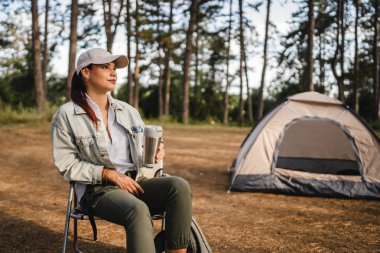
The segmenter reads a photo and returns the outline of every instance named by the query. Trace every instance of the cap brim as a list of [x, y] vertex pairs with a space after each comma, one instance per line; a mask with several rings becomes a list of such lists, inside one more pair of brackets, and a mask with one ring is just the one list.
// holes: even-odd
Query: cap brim
[[122, 68], [126, 67], [129, 63], [129, 62], [128, 58], [124, 55], [110, 55], [108, 56], [102, 57], [102, 58], [95, 61], [93, 61], [89, 60], [84, 62], [79, 66], [77, 66], [76, 71], [77, 74], [79, 75], [81, 69], [91, 64], [104, 64], [112, 62], [116, 63], [115, 64], [115, 68]]
[[94, 61], [93, 64], [103, 64], [113, 62], [115, 63], [115, 67], [118, 68], [123, 68], [127, 66], [129, 62], [128, 58], [124, 55], [111, 55], [106, 57], [105, 57], [98, 61]]

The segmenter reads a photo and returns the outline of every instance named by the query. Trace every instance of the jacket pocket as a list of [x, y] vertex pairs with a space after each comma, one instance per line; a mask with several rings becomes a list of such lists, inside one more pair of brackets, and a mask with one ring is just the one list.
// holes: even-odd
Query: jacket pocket
[[94, 144], [94, 139], [91, 135], [90, 137], [76, 137], [76, 141], [75, 139], [77, 146], [78, 144], [78, 147], [83, 149], [84, 148], [88, 147]]
[[75, 142], [77, 149], [78, 153], [77, 153], [80, 160], [85, 161], [91, 163], [95, 165], [102, 165], [103, 163], [102, 159], [102, 155], [99, 150], [98, 143], [99, 141], [95, 138], [97, 137], [89, 136], [76, 136], [75, 138]]
[[141, 159], [142, 154], [143, 150], [143, 141], [144, 139], [143, 132], [138, 132], [140, 133], [132, 133], [132, 137], [134, 145], [138, 159]]

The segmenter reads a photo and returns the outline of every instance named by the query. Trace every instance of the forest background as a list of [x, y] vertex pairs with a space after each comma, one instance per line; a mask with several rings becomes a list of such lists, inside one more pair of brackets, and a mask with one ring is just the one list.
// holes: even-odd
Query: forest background
[[[261, 119], [263, 115], [286, 97], [299, 92], [313, 90], [334, 96], [348, 105], [376, 129], [380, 129], [379, 117], [380, 113], [379, 59], [380, 55], [379, 30], [379, 0], [279, 0], [274, 2], [270, 0], [245, 1], [241, 0], [144, 0], [81, 0], [63, 1], [41, 0], [2, 0], [0, 16], [0, 122], [20, 122], [36, 118], [50, 119], [57, 107], [68, 100], [70, 81], [78, 54], [83, 48], [102, 46], [111, 52], [126, 54], [130, 60], [125, 79], [114, 93], [116, 97], [129, 103], [140, 110], [144, 117], [184, 123], [203, 123], [250, 126]], [[285, 5], [291, 3], [296, 6], [289, 22], [289, 29], [285, 31], [279, 30], [271, 14], [273, 4]], [[68, 72], [64, 76], [57, 74], [52, 63], [58, 56], [58, 47], [68, 42]], [[115, 36], [124, 36], [126, 52], [120, 52], [115, 46]], [[255, 16], [265, 13], [265, 31], [258, 31]], [[258, 55], [260, 59], [252, 67], [249, 60]], [[260, 83], [259, 87], [253, 87], [252, 82]]]

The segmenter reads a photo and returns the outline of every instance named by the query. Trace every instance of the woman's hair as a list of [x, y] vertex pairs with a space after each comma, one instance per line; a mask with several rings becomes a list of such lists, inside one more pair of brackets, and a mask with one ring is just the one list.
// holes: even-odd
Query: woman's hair
[[[85, 110], [89, 116], [91, 120], [95, 125], [97, 130], [98, 128], [97, 118], [95, 114], [95, 113], [90, 106], [87, 101], [86, 94], [86, 89], [81, 72], [78, 76], [77, 72], [74, 72], [71, 84], [71, 93], [70, 91], [71, 100], [78, 105], [83, 108], [84, 112]], [[91, 68], [91, 65], [89, 65], [88, 68]]]

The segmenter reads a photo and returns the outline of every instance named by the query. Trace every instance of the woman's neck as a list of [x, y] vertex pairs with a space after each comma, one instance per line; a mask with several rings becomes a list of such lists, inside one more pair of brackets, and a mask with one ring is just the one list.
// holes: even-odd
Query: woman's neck
[[89, 91], [88, 90], [87, 94], [91, 99], [91, 100], [95, 102], [101, 110], [103, 109], [107, 109], [108, 107], [108, 95], [106, 94], [99, 94]]

